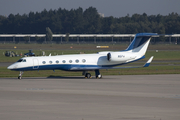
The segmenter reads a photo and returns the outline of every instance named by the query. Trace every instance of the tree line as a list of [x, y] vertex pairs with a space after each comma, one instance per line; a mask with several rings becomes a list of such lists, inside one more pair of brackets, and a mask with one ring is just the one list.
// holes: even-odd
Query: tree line
[[66, 33], [73, 34], [132, 34], [144, 32], [150, 32], [162, 34], [176, 34], [180, 33], [180, 15], [176, 13], [171, 13], [168, 15], [147, 15], [146, 13], [140, 14], [134, 14], [131, 16], [127, 15], [124, 17], [120, 17], [118, 18], [110, 16], [111, 17], [102, 17], [98, 12], [96, 8], [90, 7], [84, 10], [80, 7], [76, 9], [67, 10], [59, 8], [58, 10], [51, 10], [47, 11], [45, 8], [42, 12], [30, 12], [29, 14], [25, 14], [21, 15], [17, 14], [15, 15], [11, 14], [7, 17], [0, 15], [0, 34], [46, 34], [46, 28], [49, 27], [54, 34], [68, 34]]

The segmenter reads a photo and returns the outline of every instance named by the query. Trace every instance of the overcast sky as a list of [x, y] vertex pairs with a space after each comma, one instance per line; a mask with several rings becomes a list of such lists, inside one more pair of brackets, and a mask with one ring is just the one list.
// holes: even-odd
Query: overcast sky
[[0, 0], [0, 15], [8, 16], [10, 14], [17, 14], [19, 13], [20, 15], [25, 14], [23, 13], [28, 14], [30, 11], [35, 12], [40, 12], [44, 10], [44, 9], [48, 10], [52, 9], [53, 10], [60, 8], [64, 8], [68, 10], [72, 9], [76, 9], [81, 6], [84, 10], [90, 7], [91, 6], [97, 8], [98, 12], [104, 14], [106, 18], [107, 17], [109, 16], [120, 17], [126, 16], [127, 14], [132, 15], [136, 13], [140, 14], [145, 13], [148, 15], [155, 15], [159, 14], [164, 15], [168, 15], [169, 13], [176, 12], [180, 15], [180, 0]]

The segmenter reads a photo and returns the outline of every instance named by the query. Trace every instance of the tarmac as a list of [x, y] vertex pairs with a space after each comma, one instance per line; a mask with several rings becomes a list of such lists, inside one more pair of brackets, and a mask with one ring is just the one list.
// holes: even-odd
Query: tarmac
[[135, 75], [103, 76], [103, 79], [86, 79], [82, 77], [67, 77], [45, 78], [30, 78], [26, 77], [19, 81], [17, 78], [0, 78], [0, 120], [180, 120], [180, 74], [173, 74], [171, 75]]

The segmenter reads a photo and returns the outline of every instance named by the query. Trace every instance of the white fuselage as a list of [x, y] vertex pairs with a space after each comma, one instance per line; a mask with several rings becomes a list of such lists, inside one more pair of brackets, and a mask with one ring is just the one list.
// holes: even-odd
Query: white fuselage
[[[50, 56], [32, 57], [26, 57], [22, 58], [15, 63], [9, 66], [8, 69], [20, 71], [35, 70], [53, 70], [60, 69], [58, 70], [77, 71], [81, 71], [86, 72], [90, 70], [95, 70], [96, 75], [97, 77], [100, 73], [99, 74], [99, 69], [116, 69], [115, 66], [121, 65], [133, 62], [139, 60], [143, 58], [146, 52], [152, 35], [156, 35], [158, 34], [148, 33], [140, 33], [136, 35], [134, 39], [126, 50], [122, 51], [113, 52], [111, 51], [107, 51], [101, 52], [94, 54], [85, 54], [65, 55]], [[148, 62], [145, 66], [149, 66]], [[151, 62], [152, 60], [153, 56], [150, 60]]]
[[[103, 69], [103, 67], [110, 67], [119, 65], [134, 61], [142, 57], [143, 56], [139, 56], [139, 57], [134, 53], [130, 53], [126, 51], [124, 52], [100, 52], [96, 54], [84, 54], [66, 55], [49, 56], [33, 57], [26, 57], [22, 58], [22, 61], [18, 62], [15, 63], [8, 67], [8, 69], [21, 71], [32, 70], [53, 70], [57, 69], [66, 70], [79, 70], [83, 71], [84, 70], [88, 70]], [[108, 60], [107, 58], [107, 54], [110, 53], [112, 54], [114, 58], [112, 60]]]

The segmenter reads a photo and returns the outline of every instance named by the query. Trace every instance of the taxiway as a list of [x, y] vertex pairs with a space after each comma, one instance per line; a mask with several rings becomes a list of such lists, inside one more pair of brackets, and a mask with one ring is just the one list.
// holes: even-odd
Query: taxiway
[[108, 76], [104, 76], [103, 79], [85, 79], [82, 77], [68, 77], [46, 78], [23, 78], [21, 81], [16, 78], [0, 78], [0, 119], [3, 120], [28, 120], [26, 119], [33, 120], [134, 120], [132, 119], [141, 120], [176, 120], [180, 119], [180, 75], [176, 74], [172, 75], [138, 75]]

